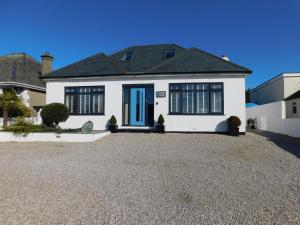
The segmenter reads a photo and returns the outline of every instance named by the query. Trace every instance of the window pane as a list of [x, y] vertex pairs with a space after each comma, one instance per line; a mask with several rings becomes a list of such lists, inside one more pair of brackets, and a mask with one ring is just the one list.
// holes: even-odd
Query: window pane
[[222, 89], [222, 84], [211, 84], [211, 89]]
[[208, 114], [209, 112], [209, 95], [208, 91], [197, 91], [196, 94], [196, 113], [201, 114]]
[[195, 93], [194, 92], [190, 92], [186, 91], [188, 92], [182, 92], [182, 113], [186, 114], [190, 114], [194, 113], [195, 108], [194, 105], [194, 97]]
[[171, 90], [180, 90], [180, 84], [171, 84], [170, 87]]
[[171, 92], [170, 98], [171, 104], [171, 112], [174, 113], [179, 113], [180, 111], [180, 92]]
[[94, 113], [98, 113], [99, 98], [99, 95], [92, 95], [92, 111], [93, 115]]
[[103, 114], [104, 114], [104, 94], [100, 94], [99, 97], [98, 109], [98, 113]]
[[194, 84], [182, 84], [182, 90], [194, 90]]
[[222, 113], [222, 92], [211, 92], [211, 113]]
[[125, 53], [122, 59], [122, 61], [130, 61], [132, 59], [134, 52], [128, 52], [126, 53]]
[[169, 50], [165, 50], [164, 55], [164, 59], [168, 59], [174, 57], [176, 52], [175, 49], [167, 49]]
[[196, 84], [196, 89], [199, 90], [208, 90], [209, 85], [207, 84]]
[[79, 95], [79, 110], [80, 108], [79, 113], [82, 114], [88, 114], [92, 113], [90, 111], [90, 100], [91, 96], [86, 94], [83, 94]]

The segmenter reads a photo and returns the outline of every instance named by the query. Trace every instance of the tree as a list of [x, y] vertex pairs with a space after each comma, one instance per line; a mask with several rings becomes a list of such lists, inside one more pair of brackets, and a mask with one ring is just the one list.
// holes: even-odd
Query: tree
[[51, 104], [44, 106], [42, 110], [41, 115], [44, 124], [49, 127], [57, 127], [60, 122], [63, 122], [67, 120], [69, 116], [69, 111], [67, 107], [63, 104], [59, 103], [51, 103]]
[[24, 104], [21, 99], [21, 98], [18, 97], [16, 93], [13, 89], [4, 89], [2, 94], [0, 96], [0, 106], [2, 113], [3, 121], [3, 125], [4, 129], [6, 126], [7, 128], [9, 115], [28, 116], [30, 116], [31, 112]]

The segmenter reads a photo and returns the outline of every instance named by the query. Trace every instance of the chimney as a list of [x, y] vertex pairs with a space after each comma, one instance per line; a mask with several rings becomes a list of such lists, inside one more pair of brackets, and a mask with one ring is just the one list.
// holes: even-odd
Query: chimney
[[51, 56], [49, 52], [45, 52], [41, 57], [42, 61], [42, 69], [41, 74], [44, 75], [51, 72], [52, 70], [52, 62], [54, 58]]
[[230, 61], [228, 56], [224, 55], [222, 55], [221, 58], [226, 61]]

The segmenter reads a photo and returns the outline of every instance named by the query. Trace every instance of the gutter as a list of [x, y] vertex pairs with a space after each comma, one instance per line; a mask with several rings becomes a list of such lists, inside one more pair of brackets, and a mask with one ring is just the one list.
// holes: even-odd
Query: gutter
[[17, 82], [0, 82], [0, 86], [11, 86], [22, 87], [30, 89], [37, 90], [41, 91], [46, 92], [46, 88], [41, 87], [33, 85], [26, 84]]
[[69, 76], [57, 77], [49, 76], [41, 77], [41, 79], [46, 80], [67, 79], [88, 79], [86, 78], [93, 79], [99, 79], [99, 78], [103, 79], [118, 78], [122, 79], [127, 78], [146, 78], [165, 77], [173, 77], [177, 75], [180, 76], [190, 76], [194, 77], [199, 76], [210, 76], [212, 75], [227, 76], [231, 77], [236, 76], [246, 77], [251, 72], [213, 72], [197, 73], [193, 72], [187, 73], [169, 73], [161, 74], [163, 73], [155, 74], [156, 73], [149, 74], [137, 72], [136, 73], [132, 73], [124, 75], [125, 74], [120, 74], [100, 75], [93, 75], [73, 76]]

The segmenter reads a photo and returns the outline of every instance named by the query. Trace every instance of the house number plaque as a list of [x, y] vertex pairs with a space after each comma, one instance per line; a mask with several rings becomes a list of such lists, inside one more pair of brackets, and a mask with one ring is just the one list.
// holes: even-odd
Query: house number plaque
[[166, 91], [156, 91], [156, 97], [158, 98], [162, 98], [166, 97]]

